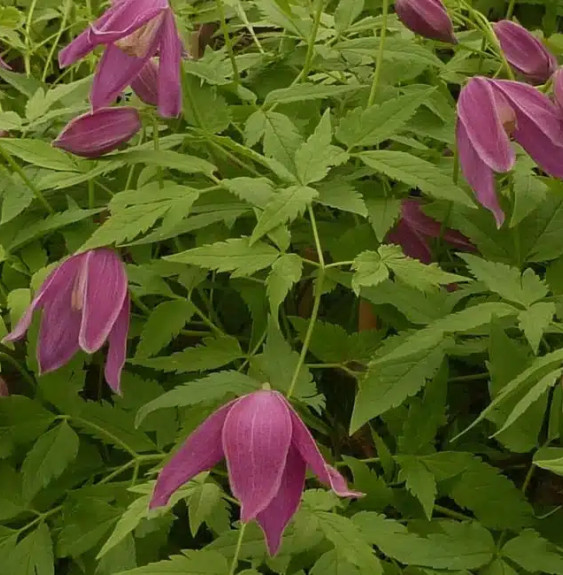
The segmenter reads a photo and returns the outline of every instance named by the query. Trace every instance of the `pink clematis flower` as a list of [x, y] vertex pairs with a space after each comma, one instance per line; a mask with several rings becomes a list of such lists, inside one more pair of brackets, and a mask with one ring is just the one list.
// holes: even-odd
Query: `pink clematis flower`
[[424, 37], [456, 45], [457, 41], [454, 34], [452, 22], [441, 0], [396, 0], [395, 5], [395, 10], [398, 17], [404, 25], [412, 31]]
[[154, 59], [152, 59], [147, 62], [138, 75], [131, 83], [131, 87], [135, 93], [144, 103], [155, 106], [158, 105], [158, 66]]
[[466, 179], [474, 191], [479, 202], [494, 214], [498, 228], [502, 225], [505, 217], [496, 197], [493, 172], [508, 172], [515, 163], [515, 154], [510, 144], [509, 135], [513, 137], [527, 152], [542, 170], [555, 177], [563, 178], [563, 125], [560, 112], [548, 97], [529, 85], [507, 80], [492, 80], [482, 77], [473, 77], [461, 91], [457, 107], [457, 142], [461, 168]]
[[181, 109], [180, 65], [182, 53], [182, 45], [177, 32], [172, 11], [167, 0], [116, 0], [111, 7], [94, 23], [58, 54], [61, 67], [66, 67], [80, 59], [100, 45], [105, 45], [106, 49], [95, 74], [90, 98], [93, 110], [110, 105], [118, 96], [124, 88], [132, 83], [152, 57], [159, 53], [158, 88], [158, 104], [160, 115], [168, 117], [178, 116]]
[[117, 254], [110, 249], [100, 248], [72, 256], [54, 270], [42, 284], [31, 304], [13, 330], [4, 338], [3, 342], [19, 340], [23, 337], [31, 324], [33, 312], [39, 308], [43, 308], [37, 351], [40, 373], [53, 371], [66, 364], [79, 349], [91, 354], [100, 349], [107, 339], [109, 346], [105, 369], [106, 381], [115, 392], [120, 393], [120, 377], [125, 360], [130, 308], [125, 267]]
[[329, 485], [336, 494], [343, 497], [359, 497], [364, 494], [349, 490], [343, 476], [325, 462], [309, 431], [283, 395], [276, 391], [262, 390], [244, 396], [227, 404], [216, 411], [190, 435], [182, 447], [165, 466], [159, 475], [150, 504], [151, 508], [165, 505], [174, 491], [197, 474], [214, 466], [222, 459], [226, 458], [232, 492], [241, 501], [241, 521], [245, 523], [255, 519], [264, 531], [270, 556], [278, 551], [284, 529], [297, 511], [304, 486], [307, 465], [325, 485]]
[[[438, 238], [441, 234], [441, 224], [424, 213], [419, 202], [415, 199], [410, 198], [402, 201], [401, 208], [401, 216], [396, 226], [388, 235], [388, 242], [400, 245], [407, 256], [417, 259], [426, 264], [431, 263], [432, 257], [428, 241], [431, 238]], [[445, 229], [443, 235], [445, 241], [462, 250], [472, 251], [476, 249], [467, 237], [455, 230]]]
[[131, 107], [115, 107], [113, 108], [103, 108], [91, 113], [87, 113], [72, 119], [64, 128], [52, 145], [82, 157], [95, 158], [115, 149], [128, 140], [142, 127], [138, 111]]
[[533, 83], [543, 84], [551, 75], [557, 66], [557, 61], [554, 55], [534, 36], [525, 28], [516, 23], [509, 20], [501, 20], [493, 25], [494, 30], [509, 64], [520, 74]]

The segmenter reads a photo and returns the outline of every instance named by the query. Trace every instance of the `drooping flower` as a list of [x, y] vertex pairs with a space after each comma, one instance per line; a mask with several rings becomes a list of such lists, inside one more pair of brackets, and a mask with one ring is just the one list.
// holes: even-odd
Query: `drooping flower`
[[526, 151], [542, 170], [555, 177], [563, 178], [563, 130], [560, 112], [548, 97], [531, 86], [518, 82], [503, 80], [492, 80], [482, 77], [473, 77], [461, 91], [457, 107], [457, 143], [461, 167], [466, 180], [474, 191], [479, 202], [493, 213], [499, 228], [505, 219], [496, 195], [493, 172], [508, 172], [515, 163], [515, 154], [510, 143], [509, 136], [513, 137]]
[[130, 107], [115, 107], [113, 108], [102, 108], [90, 113], [86, 113], [71, 120], [53, 142], [53, 146], [61, 148], [76, 155], [91, 158], [98, 157], [117, 148], [132, 137], [141, 127], [141, 122], [137, 109]]
[[261, 390], [246, 395], [227, 404], [216, 411], [190, 435], [182, 447], [165, 466], [159, 475], [150, 504], [151, 508], [164, 505], [178, 488], [199, 473], [214, 466], [222, 459], [226, 459], [232, 493], [241, 501], [241, 521], [245, 523], [255, 519], [264, 532], [269, 552], [272, 556], [278, 551], [283, 531], [298, 508], [304, 486], [306, 466], [338, 495], [344, 497], [359, 497], [363, 494], [348, 489], [344, 477], [334, 468], [325, 462], [311, 434], [284, 396], [275, 391]]
[[441, 0], [396, 0], [395, 5], [395, 10], [399, 18], [404, 25], [412, 31], [422, 36], [432, 39], [448, 43], [456, 44], [457, 40], [454, 34], [452, 22]]
[[533, 83], [544, 83], [551, 75], [557, 66], [557, 61], [555, 57], [542, 43], [525, 28], [516, 23], [509, 20], [501, 20], [493, 25], [494, 30], [506, 58], [510, 65], [520, 74]]
[[[402, 201], [401, 208], [401, 216], [396, 226], [388, 235], [387, 241], [400, 245], [407, 256], [417, 259], [426, 264], [432, 263], [432, 256], [428, 239], [437, 238], [441, 236], [441, 224], [424, 213], [418, 200], [410, 198]], [[472, 243], [460, 232], [447, 228], [443, 232], [442, 236], [445, 241], [462, 250], [471, 251], [475, 249]]]
[[562, 120], [563, 118], [563, 67], [559, 67], [555, 72], [552, 77], [553, 83], [553, 91], [554, 99], [556, 104], [559, 108], [562, 114]]
[[174, 16], [167, 0], [115, 0], [113, 4], [102, 16], [58, 54], [61, 67], [66, 67], [80, 59], [100, 45], [105, 45], [106, 49], [96, 71], [90, 96], [91, 103], [94, 110], [110, 105], [118, 96], [124, 88], [132, 83], [148, 61], [158, 53], [159, 57], [158, 82], [158, 104], [160, 115], [169, 117], [177, 116], [181, 109], [180, 65], [182, 53], [182, 45], [177, 33]]
[[37, 348], [37, 356], [40, 372], [44, 373], [56, 370], [69, 361], [80, 348], [90, 354], [98, 351], [107, 340], [109, 345], [105, 369], [106, 381], [115, 392], [120, 393], [120, 376], [125, 361], [130, 307], [127, 276], [123, 263], [117, 254], [110, 249], [100, 248], [72, 256], [56, 268], [42, 284], [31, 304], [13, 330], [4, 338], [3, 342], [19, 340], [23, 337], [31, 324], [33, 312], [39, 308], [43, 309]]

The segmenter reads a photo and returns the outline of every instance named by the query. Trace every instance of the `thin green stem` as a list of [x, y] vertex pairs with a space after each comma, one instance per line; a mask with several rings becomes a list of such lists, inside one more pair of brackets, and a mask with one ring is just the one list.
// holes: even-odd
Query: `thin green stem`
[[515, 4], [515, 0], [510, 0], [507, 10], [506, 14], [505, 19], [510, 20], [512, 16], [514, 10]]
[[50, 214], [56, 213], [52, 207], [41, 192], [42, 191], [38, 190], [25, 173], [21, 167], [4, 148], [0, 145], [0, 154], [6, 161], [10, 166], [20, 177], [40, 202]]
[[315, 11], [313, 18], [313, 25], [308, 42], [307, 50], [304, 65], [300, 73], [294, 83], [297, 83], [306, 78], [310, 70], [314, 55], [314, 51], [322, 14], [324, 6], [324, 0], [316, 0]]
[[[159, 143], [159, 135], [158, 131], [159, 129], [158, 120], [154, 114], [152, 119], [153, 129], [153, 143], [155, 152], [158, 152], [160, 148]], [[159, 186], [160, 190], [164, 187], [163, 178], [163, 174], [162, 167], [158, 165], [157, 171]]]
[[31, 37], [31, 27], [33, 20], [34, 13], [37, 5], [38, 0], [32, 0], [29, 8], [25, 26], [25, 48], [26, 52], [24, 56], [24, 64], [25, 68], [26, 76], [31, 77], [31, 59], [30, 57], [32, 49], [31, 46], [32, 42]]
[[231, 36], [230, 36], [226, 19], [223, 0], [216, 0], [220, 18], [220, 25], [231, 64], [233, 72], [233, 79], [236, 84], [240, 84], [240, 76], [233, 47]]
[[386, 36], [389, 0], [382, 0], [382, 20], [380, 38], [379, 46], [376, 61], [376, 67], [373, 79], [367, 106], [373, 105], [375, 98], [381, 74]]
[[61, 37], [66, 27], [66, 23], [68, 19], [72, 5], [72, 0], [66, 0], [64, 7], [60, 25], [54, 39], [45, 64], [41, 80], [43, 82], [45, 82], [47, 77], [50, 65], [54, 58], [54, 54], [58, 46]]
[[39, 513], [37, 517], [27, 524], [18, 530], [18, 535], [34, 526], [39, 523], [44, 521], [51, 516], [57, 514], [62, 510], [63, 506], [59, 505], [43, 513]]
[[115, 444], [120, 446], [131, 455], [134, 459], [138, 458], [138, 454], [127, 444], [118, 437], [111, 432], [93, 422], [87, 420], [77, 416], [72, 416], [71, 420], [97, 431], [101, 434], [111, 439]]
[[233, 575], [235, 574], [241, 549], [245, 531], [246, 527], [246, 523], [242, 523], [240, 528], [234, 555], [231, 564], [229, 571], [229, 575]]
[[471, 374], [462, 376], [458, 376], [448, 379], [449, 382], [455, 382], [476, 381], [486, 379], [490, 376], [488, 372], [481, 372], [483, 373]]
[[307, 330], [299, 358], [292, 377], [287, 393], [288, 399], [292, 396], [302, 368], [304, 364], [319, 312], [325, 275], [325, 263], [321, 244], [316, 223], [314, 212], [310, 205], [308, 211], [316, 247], [319, 264], [317, 279], [315, 287], [315, 292], [313, 306]]
[[445, 507], [438, 504], [434, 504], [434, 510], [446, 516], [463, 521], [471, 520], [472, 518], [469, 516], [456, 511]]

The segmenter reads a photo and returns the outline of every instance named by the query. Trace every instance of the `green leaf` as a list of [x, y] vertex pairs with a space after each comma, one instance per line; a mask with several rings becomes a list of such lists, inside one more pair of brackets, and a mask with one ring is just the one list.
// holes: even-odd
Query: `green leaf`
[[206, 245], [182, 252], [165, 258], [166, 260], [178, 263], [183, 263], [195, 265], [208, 269], [212, 269], [220, 272], [231, 271], [233, 277], [241, 277], [250, 276], [258, 270], [271, 266], [279, 256], [279, 252], [274, 248], [263, 242], [255, 242], [251, 245], [247, 237], [233, 238], [226, 241]]
[[512, 189], [514, 196], [514, 205], [509, 224], [511, 228], [518, 224], [541, 204], [545, 199], [549, 187], [533, 172], [523, 172], [515, 169], [513, 176], [513, 184]]
[[38, 491], [45, 487], [54, 479], [60, 476], [63, 472], [77, 456], [79, 444], [79, 438], [65, 420], [61, 424], [41, 436], [27, 455], [22, 465], [23, 483], [23, 494], [27, 501], [31, 500]]
[[277, 312], [279, 307], [285, 299], [291, 288], [294, 284], [300, 280], [302, 273], [302, 259], [296, 254], [282, 254], [273, 264], [270, 272], [266, 280], [267, 293], [270, 303], [270, 308], [273, 316], [277, 316]]
[[151, 413], [159, 409], [192, 405], [202, 402], [215, 401], [220, 399], [229, 393], [239, 396], [252, 392], [260, 388], [260, 382], [248, 376], [236, 371], [223, 371], [212, 373], [203, 378], [186, 383], [167, 392], [146, 404], [138, 411], [135, 422], [136, 427]]
[[563, 575], [563, 555], [558, 551], [556, 547], [533, 530], [529, 529], [524, 531], [516, 537], [508, 541], [502, 548], [502, 555], [515, 563], [528, 572], [538, 572], [559, 575]]
[[548, 292], [547, 285], [529, 267], [522, 275], [518, 269], [502, 263], [488, 261], [471, 254], [459, 254], [466, 262], [472, 275], [478, 280], [484, 283], [490, 291], [497, 293], [504, 299], [529, 307], [535, 302], [545, 297]]
[[432, 514], [437, 493], [437, 489], [435, 477], [419, 459], [413, 456], [399, 456], [397, 460], [401, 468], [399, 474], [399, 481], [405, 481], [407, 490], [420, 501], [429, 522], [432, 518]]
[[266, 206], [275, 195], [273, 183], [266, 178], [260, 177], [261, 178], [239, 177], [238, 178], [226, 179], [221, 182], [223, 186], [239, 198], [263, 210]]
[[447, 521], [434, 522], [433, 527], [440, 529], [424, 538], [409, 532], [406, 527], [399, 522], [371, 512], [360, 512], [353, 517], [353, 521], [360, 529], [366, 540], [377, 546], [382, 553], [402, 563], [449, 570], [462, 569], [476, 569], [486, 564], [492, 559], [495, 552], [495, 545], [491, 533], [475, 522], [462, 523]]
[[31, 301], [31, 294], [29, 289], [25, 288], [18, 288], [10, 292], [7, 297], [7, 306], [10, 312], [10, 323], [14, 328], [22, 316], [23, 316]]
[[341, 0], [336, 7], [334, 14], [335, 29], [338, 34], [345, 32], [360, 15], [364, 8], [364, 0]]
[[364, 217], [367, 215], [366, 205], [360, 193], [354, 189], [352, 185], [344, 180], [330, 180], [320, 183], [318, 186], [319, 195], [315, 201], [324, 205], [360, 215]]
[[13, 178], [7, 174], [2, 175], [7, 178], [9, 183], [5, 186], [5, 190], [2, 196], [2, 210], [1, 214], [0, 225], [7, 223], [24, 211], [32, 202], [35, 196], [26, 184]]
[[534, 455], [533, 461], [534, 465], [552, 472], [558, 475], [563, 475], [563, 448], [553, 447], [543, 447], [537, 451]]
[[293, 186], [280, 190], [275, 194], [265, 207], [257, 222], [256, 226], [249, 240], [249, 246], [253, 246], [260, 238], [280, 225], [294, 220], [302, 214], [318, 194], [315, 189], [305, 186]]
[[221, 367], [241, 358], [244, 354], [237, 339], [227, 335], [215, 337], [208, 337], [203, 339], [204, 345], [198, 345], [168, 356], [131, 360], [130, 363], [144, 366], [166, 372], [184, 373], [214, 369]]
[[394, 198], [368, 198], [365, 202], [367, 209], [369, 220], [377, 237], [378, 241], [382, 242], [388, 232], [400, 216], [401, 200]]
[[556, 312], [556, 307], [554, 302], [540, 302], [531, 305], [528, 309], [521, 311], [518, 316], [519, 327], [524, 333], [535, 355], [537, 355], [540, 342], [543, 335], [550, 325]]
[[349, 155], [339, 147], [331, 145], [332, 137], [332, 129], [330, 119], [330, 112], [328, 109], [323, 115], [313, 134], [300, 147], [295, 154], [295, 162], [298, 180], [305, 186], [311, 183], [319, 181], [325, 178], [330, 168], [343, 163], [347, 161]]
[[426, 381], [432, 378], [438, 369], [443, 359], [449, 340], [432, 345], [431, 349], [424, 349], [406, 357], [402, 356], [396, 360], [377, 365], [370, 369], [360, 383], [354, 406], [350, 427], [350, 434], [354, 433], [365, 423], [392, 408], [400, 405], [409, 397], [417, 393], [425, 385]]
[[32, 532], [19, 542], [9, 557], [6, 571], [12, 575], [54, 575], [54, 561], [52, 543], [49, 529], [46, 523], [41, 523], [37, 529]]
[[214, 510], [222, 502], [222, 491], [215, 483], [201, 482], [194, 490], [189, 499], [188, 506], [188, 510], [190, 530], [192, 537], [196, 537], [198, 531], [200, 527]]
[[267, 95], [264, 102], [264, 106], [270, 106], [274, 104], [285, 104], [310, 100], [323, 99], [341, 96], [348, 93], [362, 89], [363, 86], [351, 84], [347, 85], [328, 85], [318, 84], [303, 83], [296, 84], [287, 88], [283, 88], [270, 91]]
[[139, 344], [136, 351], [135, 358], [147, 358], [156, 354], [176, 337], [180, 332], [184, 326], [191, 318], [194, 313], [194, 308], [190, 301], [179, 299], [163, 302], [154, 308], [144, 324], [141, 334]]
[[35, 166], [60, 171], [74, 172], [78, 171], [77, 165], [73, 159], [65, 153], [53, 147], [47, 142], [37, 139], [13, 138], [2, 138], [1, 147], [9, 153]]
[[203, 83], [198, 78], [187, 74], [182, 76], [183, 100], [183, 114], [188, 124], [198, 127], [208, 133], [215, 134], [219, 133], [226, 129], [229, 125], [231, 120], [231, 111], [224, 98], [219, 94], [215, 88]]
[[340, 554], [349, 562], [374, 574], [382, 574], [383, 572], [381, 564], [374, 554], [372, 549], [365, 541], [356, 525], [348, 518], [333, 513], [321, 512], [314, 513], [318, 519], [320, 528], [326, 537], [335, 547], [336, 551]]
[[356, 566], [347, 560], [335, 549], [322, 554], [313, 566], [310, 572], [310, 575], [360, 575], [360, 572]]
[[387, 280], [389, 276], [389, 270], [378, 253], [374, 251], [364, 251], [354, 259], [353, 268], [355, 272], [352, 278], [352, 286], [356, 295], [359, 295], [362, 286], [375, 286]]
[[37, 402], [27, 397], [18, 395], [12, 395], [8, 397], [3, 397], [0, 403], [0, 442], [7, 440], [19, 444], [24, 444], [32, 441], [41, 435], [51, 424], [55, 419], [55, 415], [45, 409]]
[[336, 135], [337, 139], [346, 145], [348, 149], [360, 146], [375, 146], [397, 134], [404, 128], [420, 106], [428, 101], [437, 88], [433, 87], [421, 92], [404, 95], [387, 101], [380, 105], [373, 105], [366, 109], [362, 108], [357, 108], [348, 113], [340, 122]]
[[156, 166], [164, 168], [173, 169], [183, 173], [212, 175], [216, 168], [213, 164], [201, 158], [168, 150], [155, 150], [132, 149], [117, 153], [107, 157], [107, 161], [123, 161], [129, 164], [142, 164], [150, 166]]
[[437, 199], [446, 200], [474, 208], [474, 203], [464, 191], [453, 183], [452, 179], [431, 163], [405, 152], [385, 150], [373, 150], [360, 153], [358, 157], [368, 166], [394, 180], [402, 182], [413, 188], [418, 188], [426, 194]]
[[118, 573], [115, 575], [168, 575], [172, 574], [177, 575], [225, 575], [228, 571], [227, 559], [218, 552], [203, 550], [201, 551], [190, 551], [188, 556], [180, 555], [171, 556], [168, 560], [158, 562], [134, 569]]

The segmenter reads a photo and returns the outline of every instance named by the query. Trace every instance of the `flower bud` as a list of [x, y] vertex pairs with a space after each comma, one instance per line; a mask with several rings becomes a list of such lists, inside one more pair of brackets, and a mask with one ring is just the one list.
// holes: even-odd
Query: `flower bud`
[[154, 59], [150, 59], [144, 66], [136, 78], [131, 82], [131, 87], [140, 100], [147, 104], [155, 106], [158, 105], [158, 66]]
[[91, 113], [84, 114], [73, 119], [68, 123], [53, 143], [53, 145], [76, 155], [91, 158], [100, 156], [115, 149], [128, 140], [140, 129], [141, 124], [138, 112], [134, 107], [117, 107], [115, 108], [102, 108]]
[[533, 83], [544, 83], [551, 75], [557, 66], [557, 62], [555, 58], [539, 40], [523, 27], [509, 20], [503, 20], [494, 24], [494, 30], [507, 60], [512, 67], [520, 74]]
[[396, 0], [395, 5], [395, 10], [399, 18], [404, 25], [412, 31], [422, 36], [432, 39], [448, 43], [456, 44], [457, 42], [453, 30], [453, 25], [444, 6], [440, 0]]

